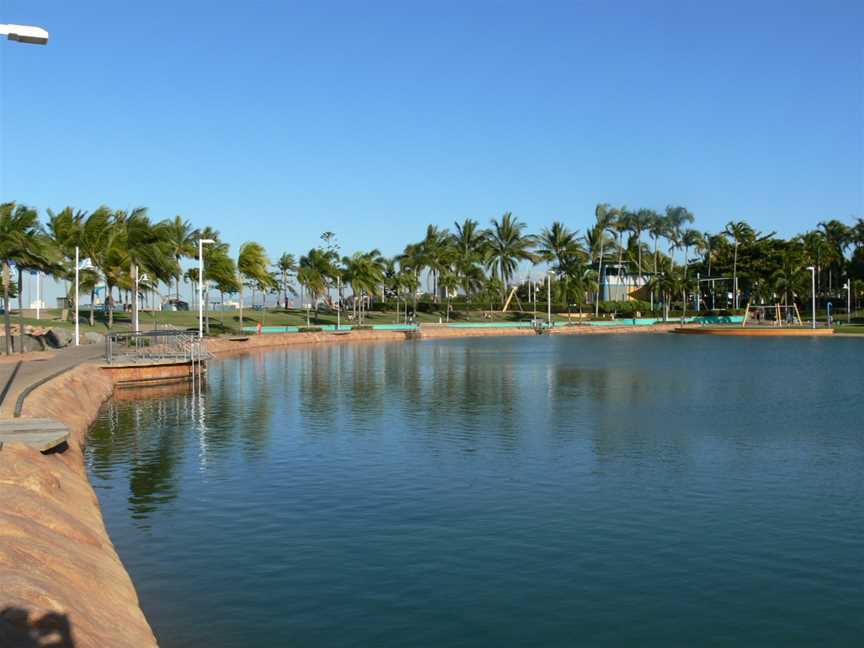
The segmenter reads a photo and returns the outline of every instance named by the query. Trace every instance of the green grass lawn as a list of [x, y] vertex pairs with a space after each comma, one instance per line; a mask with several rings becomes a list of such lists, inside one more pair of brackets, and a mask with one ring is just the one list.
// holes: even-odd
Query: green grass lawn
[[842, 324], [835, 328], [837, 333], [850, 334], [864, 335], [864, 324], [852, 324], [848, 325]]
[[[269, 309], [264, 311], [244, 310], [244, 327], [255, 326], [260, 322], [265, 326], [304, 326], [308, 323], [306, 311], [296, 310]], [[181, 328], [198, 328], [198, 311], [170, 311], [148, 312], [142, 311], [138, 317], [142, 331], [170, 325]], [[510, 322], [531, 320], [534, 312], [491, 312], [491, 319], [484, 317], [485, 311], [461, 311], [450, 321], [469, 322]], [[211, 335], [240, 332], [239, 312], [235, 311], [209, 313]], [[42, 312], [41, 321], [29, 316], [24, 318], [25, 324], [52, 327], [75, 328], [70, 314], [68, 321], [61, 321], [61, 310], [47, 310]], [[93, 331], [104, 333], [109, 330], [106, 316], [96, 312], [94, 326], [89, 326], [89, 309], [81, 312], [80, 329], [82, 333]], [[366, 314], [365, 324], [391, 324], [397, 321], [395, 311], [383, 312], [373, 311]], [[115, 313], [112, 331], [125, 331], [131, 329], [131, 313]], [[310, 325], [337, 324], [336, 313], [318, 315], [313, 310], [310, 314]], [[437, 313], [421, 313], [417, 315], [420, 323], [436, 323], [445, 319]], [[343, 310], [341, 322], [345, 325], [356, 323], [348, 319], [348, 312]], [[552, 315], [555, 321], [566, 321], [566, 315]], [[11, 315], [14, 324], [19, 320], [16, 310]], [[537, 317], [545, 319], [545, 313], [538, 312]], [[399, 322], [403, 322], [403, 314], [399, 315]]]

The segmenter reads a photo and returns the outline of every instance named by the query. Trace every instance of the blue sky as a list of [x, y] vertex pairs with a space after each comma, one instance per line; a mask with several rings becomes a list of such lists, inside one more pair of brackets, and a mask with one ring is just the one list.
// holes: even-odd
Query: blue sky
[[47, 48], [0, 43], [0, 150], [2, 199], [58, 209], [67, 204], [90, 210], [103, 203], [116, 207], [148, 206], [154, 218], [182, 215], [197, 224], [212, 224], [234, 245], [249, 239], [262, 241], [272, 255], [309, 250], [324, 229], [334, 230], [346, 252], [377, 246], [389, 255], [421, 237], [427, 222], [446, 226], [470, 216], [484, 223], [508, 209], [536, 231], [556, 218], [584, 231], [598, 201], [662, 209], [667, 203], [683, 204], [696, 214], [699, 229], [716, 230], [732, 219], [746, 219], [760, 229], [792, 235], [824, 219], [864, 215], [864, 2], [845, 2], [371, 2], [285, 2], [0, 0], [0, 21], [39, 24], [52, 32]]

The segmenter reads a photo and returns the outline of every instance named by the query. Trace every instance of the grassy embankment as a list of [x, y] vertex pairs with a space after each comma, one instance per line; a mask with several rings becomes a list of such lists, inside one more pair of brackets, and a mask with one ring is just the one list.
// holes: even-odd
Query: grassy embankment
[[[260, 321], [263, 326], [307, 326], [307, 311], [297, 310], [268, 309], [244, 311], [244, 327], [255, 327]], [[147, 312], [142, 311], [140, 315], [141, 330], [150, 330], [168, 325], [180, 328], [198, 328], [198, 316], [196, 311], [176, 312], [169, 311]], [[452, 322], [505, 322], [528, 321], [533, 317], [533, 312], [505, 312], [473, 311], [460, 311], [458, 318], [452, 318]], [[228, 311], [223, 313], [210, 313], [210, 334], [215, 335], [226, 333], [236, 333], [240, 331], [239, 315], [237, 311]], [[42, 312], [41, 321], [29, 316], [24, 318], [25, 324], [55, 327], [74, 328], [71, 316], [67, 321], [60, 320], [61, 310], [47, 310]], [[847, 325], [844, 317], [837, 321], [837, 333], [864, 334], [864, 312], [854, 313], [852, 325]], [[82, 334], [89, 331], [104, 333], [109, 331], [105, 315], [97, 312], [94, 327], [89, 326], [89, 313], [83, 312], [79, 326]], [[396, 323], [397, 319], [393, 311], [385, 312], [371, 311], [366, 315], [364, 323], [370, 325]], [[131, 329], [131, 313], [115, 313], [112, 331], [125, 331]], [[313, 311], [310, 315], [311, 325], [337, 324], [336, 314], [317, 314]], [[419, 312], [417, 317], [421, 323], [438, 323], [440, 314]], [[567, 322], [566, 314], [553, 314], [553, 319], [558, 322]], [[348, 318], [347, 313], [343, 311], [342, 325], [353, 324]], [[12, 311], [12, 322], [18, 324], [18, 316], [16, 311]], [[674, 322], [681, 314], [671, 314], [670, 321]], [[537, 312], [537, 317], [545, 320], [545, 312]], [[822, 316], [817, 319], [824, 322], [826, 317]], [[404, 321], [401, 314], [398, 322]], [[573, 321], [578, 321], [574, 314]]]
[[[307, 312], [300, 310], [269, 309], [244, 311], [244, 327], [255, 327], [260, 321], [263, 326], [307, 326]], [[182, 328], [198, 328], [198, 313], [193, 311], [171, 311], [143, 312], [138, 316], [142, 330], [149, 330], [167, 325]], [[521, 313], [509, 313], [491, 312], [491, 320], [485, 311], [460, 312], [459, 322], [504, 322], [529, 321], [533, 316], [533, 312]], [[211, 335], [240, 332], [239, 314], [236, 310], [222, 313], [209, 313]], [[60, 320], [61, 310], [48, 310], [42, 312], [41, 321], [29, 316], [24, 318], [25, 324], [52, 327], [74, 328], [71, 316], [66, 321]], [[101, 313], [96, 314], [94, 327], [89, 326], [89, 313], [85, 312], [81, 315], [80, 328], [82, 334], [88, 331], [103, 333], [109, 331], [107, 317]], [[396, 315], [393, 311], [383, 312], [372, 311], [366, 314], [363, 323], [368, 325], [397, 323]], [[337, 314], [317, 314], [312, 310], [309, 319], [311, 326], [337, 324]], [[131, 313], [114, 313], [113, 331], [125, 331], [131, 329]], [[417, 315], [420, 323], [439, 323], [439, 313], [421, 313]], [[349, 321], [347, 312], [343, 311], [341, 323], [345, 326], [356, 322]], [[567, 321], [566, 314], [552, 316], [557, 321]], [[16, 311], [12, 311], [12, 322], [18, 324], [18, 316]], [[538, 313], [538, 317], [545, 318], [545, 313]], [[398, 322], [404, 321], [401, 314]]]

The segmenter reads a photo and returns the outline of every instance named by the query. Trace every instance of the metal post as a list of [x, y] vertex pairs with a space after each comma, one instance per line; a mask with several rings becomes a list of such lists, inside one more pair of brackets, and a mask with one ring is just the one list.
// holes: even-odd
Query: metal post
[[79, 346], [80, 342], [79, 319], [79, 247], [76, 246], [75, 251], [75, 306], [74, 310], [75, 324], [75, 347]]
[[547, 272], [547, 317], [550, 328], [552, 327], [551, 308], [551, 273]]
[[696, 312], [700, 312], [701, 292], [701, 273], [697, 273], [697, 292], [696, 309], [695, 307]]
[[814, 266], [806, 268], [811, 271], [811, 292], [812, 302], [811, 309], [812, 329], [816, 329], [816, 295], [815, 272], [816, 270]]
[[738, 284], [738, 280], [737, 275], [734, 279], [734, 284], [733, 288], [734, 292], [734, 305], [735, 309], [739, 309], [739, 303]]
[[[341, 329], [341, 276], [337, 276], [337, 331]], [[398, 299], [397, 301], [397, 313], [398, 311]]]
[[134, 316], [133, 329], [135, 333], [139, 333], [139, 304], [138, 300], [139, 284], [139, 268], [137, 264], [134, 267], [134, 273], [133, 310]]
[[847, 324], [851, 324], [851, 297], [852, 281], [851, 276], [847, 281], [846, 287], [847, 289]]
[[203, 239], [199, 239], [199, 244], [198, 283], [198, 296], [199, 318], [199, 339], [203, 339], [203, 283], [204, 279], [203, 268]]

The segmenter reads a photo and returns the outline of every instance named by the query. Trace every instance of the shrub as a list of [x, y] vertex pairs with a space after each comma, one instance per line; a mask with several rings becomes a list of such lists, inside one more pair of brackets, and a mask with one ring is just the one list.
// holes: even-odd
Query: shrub
[[599, 304], [599, 312], [606, 314], [614, 313], [619, 317], [634, 317], [637, 312], [641, 313], [643, 317], [650, 315], [650, 303], [643, 301], [606, 301]]
[[364, 331], [373, 330], [373, 327], [370, 325], [357, 325], [351, 327], [352, 332], [353, 331]]
[[307, 327], [301, 327], [297, 330], [301, 333], [314, 333], [321, 332], [321, 327], [314, 326], [311, 326]]

